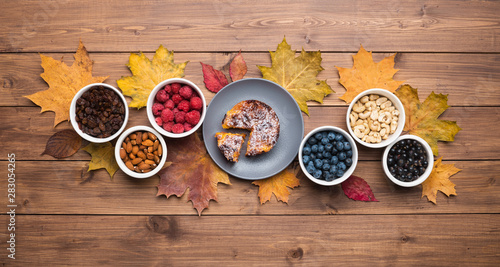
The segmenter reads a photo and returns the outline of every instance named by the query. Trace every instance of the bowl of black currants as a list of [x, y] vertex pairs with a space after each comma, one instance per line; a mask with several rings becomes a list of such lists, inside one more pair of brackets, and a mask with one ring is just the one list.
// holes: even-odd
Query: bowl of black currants
[[397, 140], [385, 148], [382, 162], [384, 171], [388, 178], [394, 183], [403, 187], [413, 187], [419, 185], [427, 179], [432, 171], [434, 160], [432, 150], [428, 143], [420, 137], [412, 135], [402, 135]]
[[301, 143], [299, 150], [299, 163], [304, 174], [312, 181], [318, 184], [328, 186], [336, 185], [341, 183], [350, 177], [356, 167], [358, 159], [358, 153], [356, 145], [352, 137], [347, 132], [340, 128], [332, 126], [322, 126], [313, 130], [305, 136]]

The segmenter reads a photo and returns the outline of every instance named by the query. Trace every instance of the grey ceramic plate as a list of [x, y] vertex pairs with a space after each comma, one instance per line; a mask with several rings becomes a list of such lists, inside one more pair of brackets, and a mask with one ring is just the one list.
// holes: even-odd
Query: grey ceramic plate
[[[294, 99], [284, 88], [273, 82], [264, 79], [252, 78], [244, 79], [231, 83], [218, 92], [209, 104], [203, 127], [203, 138], [208, 152], [218, 166], [231, 175], [242, 179], [253, 180], [257, 180], [267, 178], [276, 174], [283, 170], [293, 161], [297, 154], [304, 132], [304, 125], [301, 111]], [[246, 151], [246, 144], [248, 140], [248, 131], [235, 129], [222, 129], [222, 121], [225, 114], [236, 104], [244, 100], [258, 100], [265, 103], [275, 110], [278, 116], [280, 123], [280, 133], [278, 141], [274, 148], [270, 151], [253, 157], [247, 157], [244, 155]], [[239, 162], [233, 163], [227, 161], [218, 148], [215, 136], [217, 132], [247, 133], [247, 137], [239, 158]]]

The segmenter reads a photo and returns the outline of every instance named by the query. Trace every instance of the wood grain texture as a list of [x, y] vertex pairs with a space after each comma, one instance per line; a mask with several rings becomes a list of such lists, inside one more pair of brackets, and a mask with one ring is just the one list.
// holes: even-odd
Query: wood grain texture
[[[446, 161], [447, 164], [453, 164], [463, 170], [450, 178], [456, 184], [457, 196], [447, 197], [438, 192], [436, 205], [421, 197], [422, 191], [421, 186], [407, 189], [395, 185], [385, 177], [380, 161], [364, 161], [359, 163], [354, 173], [367, 181], [379, 202], [363, 202], [350, 200], [344, 194], [340, 186], [324, 187], [315, 184], [303, 175], [298, 166], [300, 186], [292, 190], [288, 204], [278, 202], [274, 196], [265, 205], [260, 205], [258, 199], [258, 187], [245, 180], [230, 177], [232, 185], [218, 184], [218, 202], [211, 201], [208, 209], [203, 211], [203, 216], [220, 215], [297, 215], [390, 214], [441, 214], [500, 213], [500, 188], [498, 184], [500, 177], [500, 166], [497, 162], [485, 161]], [[173, 196], [168, 199], [164, 196], [156, 197], [159, 180], [158, 175], [148, 179], [135, 179], [127, 176], [119, 170], [112, 181], [104, 170], [87, 173], [87, 162], [73, 161], [48, 162], [32, 161], [21, 161], [16, 164], [18, 178], [16, 196], [17, 214], [81, 214], [186, 215], [198, 215], [185, 195], [180, 198]], [[7, 180], [0, 180], [0, 187], [7, 188]], [[7, 199], [7, 193], [4, 189], [0, 194], [3, 199]], [[36, 179], [27, 179], [36, 171]]]
[[61, 0], [46, 2], [26, 0], [22, 1], [4, 1], [1, 6], [7, 10], [0, 20], [0, 51], [23, 52], [73, 51], [71, 43], [81, 38], [87, 45], [89, 51], [154, 51], [160, 42], [175, 50], [194, 51], [269, 51], [286, 35], [290, 43], [310, 49], [326, 51], [357, 51], [360, 43], [376, 51], [500, 52], [500, 19], [497, 13], [500, 5], [497, 1], [380, 1], [304, 1], [286, 1], [272, 5], [267, 1], [149, 1], [145, 3], [130, 0], [124, 1], [73, 1]]
[[[497, 133], [500, 129], [500, 107], [451, 107], [439, 118], [456, 121], [462, 129], [455, 137], [455, 142], [439, 142], [438, 146], [441, 156], [448, 160], [473, 159], [500, 159], [499, 149], [500, 143], [500, 137]], [[71, 128], [69, 122], [63, 122], [54, 129], [53, 124], [54, 113], [48, 112], [39, 115], [39, 107], [0, 107], [0, 138], [4, 139], [15, 137], [12, 142], [0, 142], [0, 150], [16, 153], [21, 160], [54, 160], [48, 155], [39, 156], [44, 151], [46, 142], [52, 134], [62, 129]], [[305, 128], [304, 133], [306, 134], [315, 128], [326, 125], [333, 125], [347, 130], [345, 119], [347, 107], [310, 107], [310, 117], [303, 115]], [[145, 109], [140, 110], [131, 110], [127, 127], [139, 125], [150, 125]], [[358, 144], [358, 149], [360, 153], [360, 160], [378, 160], [383, 152], [383, 149], [370, 149]], [[85, 159], [89, 159], [88, 153], [80, 150], [68, 160]], [[0, 160], [8, 159], [6, 154], [0, 154]], [[477, 129], [492, 129], [479, 131]], [[32, 144], [27, 147], [27, 143]]]
[[[395, 265], [421, 265], [444, 266], [469, 265], [493, 266], [500, 262], [498, 252], [500, 248], [500, 215], [481, 214], [476, 216], [452, 215], [321, 216], [231, 216], [198, 218], [193, 216], [18, 216], [16, 260], [8, 263], [22, 266], [33, 265], [126, 266], [169, 266], [188, 265], [261, 266], [328, 266], [332, 263], [342, 264], [380, 266]], [[2, 253], [0, 260], [7, 261], [6, 254]], [[7, 216], [2, 215], [1, 219], [5, 221]], [[3, 241], [6, 236], [2, 234]]]
[[[403, 53], [398, 53], [395, 59], [396, 63], [395, 68], [400, 69], [395, 76], [395, 80], [402, 80], [418, 89], [421, 100], [425, 99], [432, 91], [436, 93], [448, 94], [449, 105], [456, 106], [499, 106], [500, 100], [500, 55], [466, 54]], [[40, 76], [43, 71], [40, 65], [40, 56], [35, 53], [21, 54], [0, 54], [0, 106], [35, 106], [31, 101], [23, 96], [47, 89], [47, 85]], [[175, 63], [189, 61], [184, 76], [199, 86], [204, 92], [208, 104], [214, 95], [205, 88], [200, 62], [212, 65], [216, 68], [225, 70], [227, 74], [229, 64], [236, 53], [175, 53]], [[338, 98], [345, 93], [345, 89], [337, 82], [339, 78], [336, 66], [351, 68], [353, 64], [352, 53], [322, 53], [322, 65], [325, 70], [320, 73], [318, 79], [326, 80], [335, 92], [324, 99], [324, 105], [347, 105]], [[110, 76], [105, 82], [116, 87], [116, 81], [122, 77], [132, 75], [125, 65], [128, 61], [130, 53], [91, 53], [90, 57], [94, 62], [94, 76]], [[271, 66], [269, 53], [248, 53], [242, 52], [248, 67], [246, 78], [262, 78], [262, 76], [256, 65]], [[72, 53], [45, 54], [59, 60], [62, 56], [64, 62], [69, 65], [73, 63]], [[392, 53], [373, 53], [374, 60], [378, 62]], [[291, 43], [293, 49], [300, 50], [300, 46]], [[312, 100], [308, 105], [315, 106], [320, 105]], [[71, 45], [76, 51], [77, 39]], [[154, 57], [152, 53], [145, 53], [150, 58]], [[277, 43], [268, 49], [275, 50]]]

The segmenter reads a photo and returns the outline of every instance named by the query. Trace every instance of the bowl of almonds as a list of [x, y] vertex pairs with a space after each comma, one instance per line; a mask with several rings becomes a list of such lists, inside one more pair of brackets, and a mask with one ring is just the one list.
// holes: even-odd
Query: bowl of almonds
[[349, 106], [346, 117], [347, 128], [353, 139], [362, 145], [372, 148], [382, 148], [394, 142], [402, 132], [405, 124], [405, 113], [403, 105], [396, 95], [384, 89], [375, 88], [364, 91], [355, 97]]
[[167, 147], [164, 139], [158, 132], [151, 128], [146, 126], [136, 126], [125, 130], [117, 141], [115, 149], [115, 157], [118, 164], [122, 171], [128, 175], [135, 178], [148, 178], [156, 174], [162, 168], [166, 161], [167, 155]]

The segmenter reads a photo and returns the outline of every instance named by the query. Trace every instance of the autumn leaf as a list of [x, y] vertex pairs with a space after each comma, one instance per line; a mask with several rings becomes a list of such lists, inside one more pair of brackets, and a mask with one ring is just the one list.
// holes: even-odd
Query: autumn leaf
[[134, 76], [123, 77], [117, 81], [118, 87], [122, 90], [124, 95], [132, 97], [129, 107], [134, 107], [138, 109], [146, 106], [149, 95], [156, 85], [162, 81], [171, 78], [180, 78], [184, 77], [184, 71], [186, 66], [189, 61], [179, 64], [174, 64], [174, 53], [169, 51], [161, 45], [159, 46], [151, 62], [141, 51], [139, 54], [131, 53], [128, 64], [127, 65]]
[[172, 142], [167, 142], [168, 150], [168, 157], [172, 164], [168, 167], [163, 169], [159, 172], [160, 180], [157, 196], [164, 195], [168, 197], [175, 195], [180, 198], [186, 191], [189, 187], [188, 200], [192, 201], [194, 207], [200, 216], [204, 208], [208, 208], [210, 199], [217, 201], [217, 183], [230, 184], [228, 174], [219, 168], [212, 160], [206, 150], [204, 144], [200, 139], [196, 133], [189, 136], [181, 139], [168, 140]]
[[240, 50], [237, 56], [235, 56], [230, 65], [229, 70], [230, 75], [233, 82], [242, 79], [247, 72], [247, 66], [241, 54], [241, 50]]
[[397, 89], [404, 81], [397, 81], [393, 80], [393, 77], [398, 70], [393, 68], [394, 66], [394, 59], [396, 54], [385, 58], [381, 61], [377, 63], [374, 62], [372, 56], [372, 52], [368, 52], [361, 46], [357, 54], [353, 56], [354, 63], [351, 69], [348, 68], [336, 67], [339, 72], [340, 77], [339, 81], [346, 89], [346, 93], [339, 98], [349, 103], [360, 93], [366, 90], [374, 88], [380, 88], [385, 89], [391, 92], [395, 92]]
[[276, 52], [270, 52], [272, 64], [272, 67], [258, 66], [264, 78], [274, 82], [285, 88], [294, 98], [302, 111], [309, 115], [306, 101], [312, 100], [321, 103], [323, 102], [323, 98], [329, 94], [334, 92], [328, 84], [324, 81], [317, 80], [316, 77], [320, 71], [324, 70], [321, 66], [321, 51], [313, 52], [305, 52], [303, 48], [298, 57], [295, 57], [296, 50], [291, 50], [291, 46], [287, 44], [285, 37], [282, 42], [278, 46]]
[[287, 168], [278, 174], [266, 179], [254, 181], [252, 184], [259, 186], [259, 190], [258, 197], [259, 195], [261, 205], [265, 203], [271, 199], [272, 194], [276, 195], [277, 200], [288, 204], [288, 198], [290, 193], [287, 187], [292, 188], [298, 187], [300, 184], [299, 179], [296, 178], [294, 171]]
[[432, 171], [430, 175], [422, 184], [422, 197], [427, 196], [427, 199], [435, 204], [436, 204], [436, 198], [438, 190], [442, 192], [447, 196], [453, 195], [457, 195], [455, 188], [455, 184], [448, 179], [453, 175], [462, 170], [457, 168], [452, 164], [442, 164], [442, 157], [434, 162], [434, 166]]
[[409, 85], [404, 85], [395, 93], [401, 101], [405, 109], [406, 120], [404, 130], [411, 134], [416, 135], [424, 139], [431, 147], [434, 155], [438, 155], [438, 150], [437, 141], [454, 141], [454, 136], [462, 129], [453, 121], [439, 120], [438, 117], [449, 107], [447, 104], [447, 95], [431, 93], [423, 103], [420, 103], [418, 96], [418, 91]]
[[46, 147], [44, 151], [41, 155], [46, 154], [58, 159], [65, 158], [70, 156], [76, 153], [80, 148], [82, 142], [82, 138], [73, 130], [69, 129], [64, 130], [60, 131], [51, 136], [47, 142]]
[[112, 179], [115, 173], [119, 168], [115, 158], [114, 152], [114, 148], [109, 141], [105, 143], [91, 143], [82, 149], [91, 154], [92, 158], [90, 162], [88, 171], [104, 168], [106, 169]]
[[207, 89], [212, 92], [216, 93], [229, 83], [225, 75], [220, 71], [215, 69], [210, 65], [199, 62], [202, 66], [202, 70], [204, 78], [204, 82]]
[[348, 198], [359, 201], [373, 201], [378, 202], [373, 193], [369, 185], [363, 178], [351, 175], [348, 179], [341, 184], [342, 190], [343, 188], [344, 193]]
[[41, 113], [52, 110], [55, 114], [54, 127], [61, 122], [69, 119], [69, 110], [72, 99], [79, 90], [85, 86], [92, 83], [101, 83], [110, 76], [102, 77], [92, 77], [92, 70], [93, 62], [90, 58], [86, 49], [80, 40], [79, 46], [74, 56], [74, 61], [70, 68], [63, 62], [40, 54], [41, 59], [44, 72], [40, 75], [45, 81], [49, 85], [49, 89], [30, 95], [24, 96], [42, 108]]

